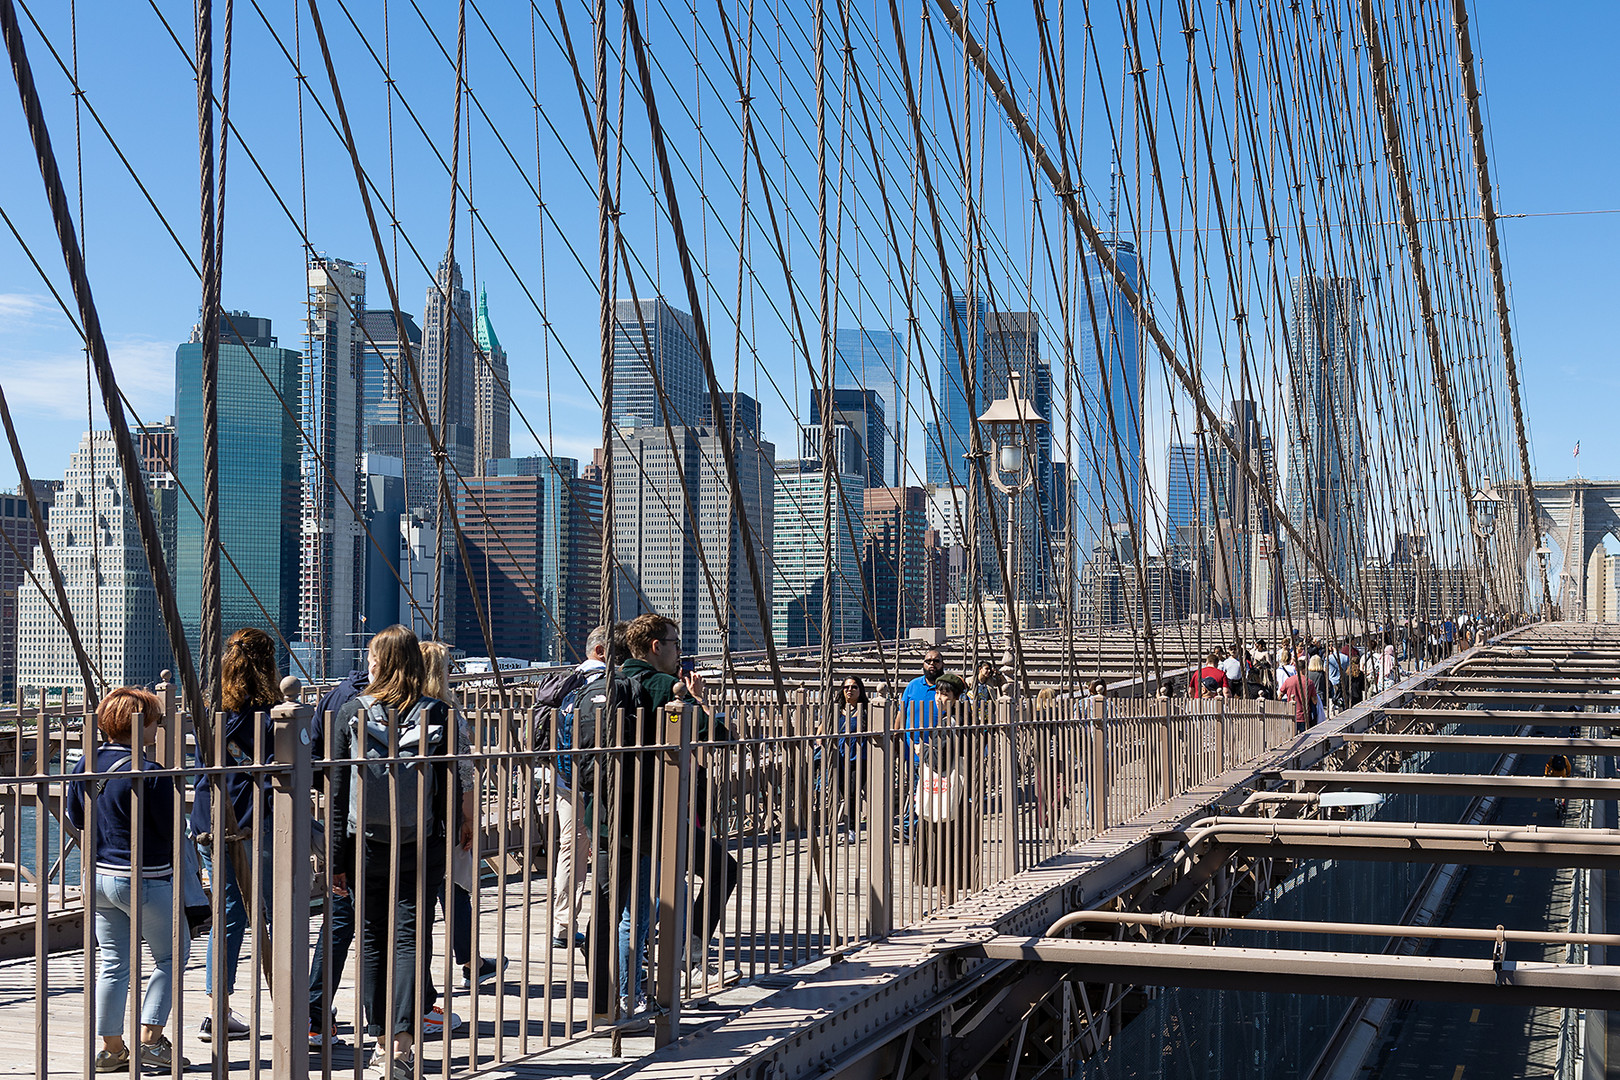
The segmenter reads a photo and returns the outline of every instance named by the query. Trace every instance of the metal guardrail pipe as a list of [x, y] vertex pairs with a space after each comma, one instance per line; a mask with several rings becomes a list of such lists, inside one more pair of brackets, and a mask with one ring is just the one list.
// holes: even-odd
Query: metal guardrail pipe
[[1088, 923], [1165, 928], [1175, 927], [1313, 933], [1336, 935], [1527, 943], [1620, 946], [1620, 934], [1593, 934], [1527, 931], [1506, 929], [1431, 927], [1400, 924], [1333, 922], [1255, 918], [1192, 916], [1169, 912], [1141, 913], [1097, 911], [1078, 911], [1064, 916], [1047, 929], [1045, 937], [1056, 937], [1069, 928]]

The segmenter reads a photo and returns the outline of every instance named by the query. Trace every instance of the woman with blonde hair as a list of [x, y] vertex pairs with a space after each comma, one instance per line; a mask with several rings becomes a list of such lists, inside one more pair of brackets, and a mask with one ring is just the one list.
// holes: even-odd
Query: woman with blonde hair
[[[427, 677], [419, 640], [409, 628], [395, 624], [373, 636], [368, 649], [369, 680], [365, 692], [344, 706], [335, 720], [333, 761], [353, 761], [351, 768], [337, 768], [332, 778], [331, 805], [334, 834], [342, 846], [335, 882], [346, 889], [348, 873], [356, 873], [364, 885], [361, 923], [363, 969], [361, 993], [369, 1034], [377, 1039], [371, 1068], [394, 1080], [413, 1076], [416, 1066], [415, 1030], [421, 1008], [424, 1032], [434, 1036], [456, 1021], [432, 1006], [432, 982], [419, 988], [415, 980], [419, 915], [416, 902], [419, 879], [431, 898], [447, 878], [447, 838], [454, 831], [462, 845], [471, 845], [472, 822], [458, 817], [457, 783], [450, 754], [453, 741], [453, 720], [447, 703], [423, 693]], [[432, 933], [423, 933], [422, 970], [431, 971]], [[414, 767], [412, 761], [428, 762], [428, 767]]]
[[[471, 844], [458, 843], [451, 856], [451, 873], [453, 909], [446, 905], [443, 885], [439, 887], [438, 902], [450, 926], [454, 955], [462, 971], [461, 984], [464, 988], [493, 979], [499, 970], [493, 958], [479, 958], [476, 976], [473, 970], [472, 926], [473, 912], [472, 895], [476, 891], [477, 859]], [[478, 819], [476, 807], [478, 776], [470, 757], [471, 741], [469, 726], [449, 682], [451, 659], [450, 646], [438, 641], [422, 641], [421, 646], [425, 670], [423, 696], [435, 698], [449, 705], [456, 717], [457, 776], [460, 790], [462, 820], [476, 824]]]

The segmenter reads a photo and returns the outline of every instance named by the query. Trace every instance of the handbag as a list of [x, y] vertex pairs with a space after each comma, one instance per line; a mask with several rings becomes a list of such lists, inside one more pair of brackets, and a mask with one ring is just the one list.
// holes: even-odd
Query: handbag
[[918, 817], [931, 824], [942, 824], [953, 820], [957, 813], [965, 792], [965, 784], [959, 771], [953, 767], [948, 773], [942, 773], [927, 763], [922, 761], [917, 767], [917, 785], [914, 795], [914, 807]]

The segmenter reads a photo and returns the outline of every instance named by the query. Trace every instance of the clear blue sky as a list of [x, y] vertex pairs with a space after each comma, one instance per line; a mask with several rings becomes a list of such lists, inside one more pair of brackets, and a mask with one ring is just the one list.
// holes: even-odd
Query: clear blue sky
[[[464, 270], [489, 286], [493, 318], [511, 359], [515, 394], [540, 440], [567, 454], [586, 454], [599, 438], [593, 405], [569, 358], [595, 378], [595, 302], [564, 238], [594, 267], [595, 205], [564, 151], [589, 158], [571, 77], [544, 23], [540, 26], [538, 90], [561, 135], [542, 134], [540, 172], [555, 223], [546, 232], [547, 295], [539, 293], [539, 232], [528, 185], [481, 123], [473, 133], [474, 195], [534, 294], [526, 295], [482, 232], [470, 247], [465, 213], [458, 247]], [[1475, 45], [1482, 63], [1500, 210], [1508, 215], [1620, 210], [1613, 183], [1620, 80], [1610, 54], [1620, 29], [1620, 4], [1535, 4], [1487, 0], [1474, 6]], [[1568, 476], [1573, 442], [1582, 440], [1581, 469], [1589, 476], [1620, 476], [1613, 318], [1620, 213], [1515, 218], [1502, 223], [1537, 475]], [[82, 134], [87, 258], [120, 377], [141, 415], [157, 419], [173, 409], [173, 352], [196, 318], [198, 288], [192, 272], [85, 113]], [[81, 5], [79, 63], [86, 92], [190, 250], [196, 249], [195, 94], [184, 60], [149, 7]], [[300, 163], [296, 90], [288, 63], [249, 5], [239, 5], [234, 116], [295, 215], [307, 190], [310, 233], [325, 252], [376, 265], [349, 168], [323, 118], [306, 101], [304, 158]], [[0, 232], [0, 375], [35, 473], [59, 476], [86, 423], [84, 363], [72, 333], [9, 233]], [[272, 318], [284, 345], [301, 347], [302, 261], [297, 235], [239, 147], [231, 147], [224, 303]], [[0, 95], [0, 200], [60, 288], [65, 279], [9, 79]], [[448, 186], [408, 115], [395, 109], [395, 146], [401, 217], [431, 264], [443, 250]], [[441, 143], [450, 126], [450, 69], [406, 4], [394, 6], [394, 69], [421, 121]], [[388, 170], [381, 78], [337, 4], [323, 4], [367, 164], [383, 184]], [[474, 24], [473, 83], [532, 181], [535, 163], [534, 110], [486, 31]], [[47, 97], [52, 133], [71, 187], [75, 178], [72, 100], [65, 80], [30, 29], [32, 63]], [[783, 356], [765, 357], [781, 388], [761, 388], [769, 435], [784, 443], [793, 437], [787, 400], [803, 400], [802, 369]], [[514, 62], [528, 80], [528, 19], [485, 3]], [[427, 275], [402, 248], [399, 269], [405, 308], [420, 314]], [[66, 3], [30, 3], [58, 49], [69, 45]], [[707, 187], [724, 206], [736, 162], [705, 160]], [[301, 49], [314, 85], [327, 96], [306, 14]], [[454, 34], [454, 6], [423, 3], [442, 37]], [[568, 7], [577, 49], [588, 50], [587, 5]], [[160, 3], [183, 41], [190, 35], [190, 5]], [[293, 6], [276, 5], [271, 14], [290, 51]], [[660, 250], [665, 292], [680, 293], [667, 245]], [[514, 416], [514, 452], [532, 452], [536, 442]], [[698, 215], [693, 190], [682, 188], [688, 220]], [[379, 275], [373, 275], [371, 305], [386, 303]], [[549, 342], [535, 304], [542, 304], [556, 331]], [[671, 64], [670, 79], [689, 86], [693, 74]], [[349, 5], [373, 30], [381, 17]], [[680, 108], [676, 94], [664, 94], [666, 114]], [[733, 287], [719, 279], [709, 283], [720, 296]], [[627, 220], [649, 209], [627, 202]], [[767, 252], [768, 237], [755, 234], [756, 252]], [[794, 258], [814, 259], [800, 241]]]

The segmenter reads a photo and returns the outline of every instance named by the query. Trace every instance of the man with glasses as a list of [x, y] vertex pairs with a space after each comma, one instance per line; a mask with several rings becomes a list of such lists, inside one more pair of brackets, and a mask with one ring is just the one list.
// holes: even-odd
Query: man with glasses
[[[925, 652], [922, 661], [922, 673], [907, 685], [901, 699], [903, 737], [907, 751], [914, 760], [925, 742], [930, 738], [933, 728], [938, 724], [939, 710], [937, 699], [937, 685], [946, 665], [941, 650], [931, 646]], [[907, 797], [902, 805], [900, 828], [902, 836], [909, 835], [912, 825], [912, 801]]]
[[[618, 788], [620, 832], [620, 873], [607, 912], [601, 891], [592, 933], [598, 933], [598, 956], [605, 956], [608, 911], [617, 911], [620, 1013], [628, 1016], [641, 1009], [642, 972], [650, 927], [652, 862], [659, 842], [652, 829], [658, 764], [656, 753], [645, 753], [622, 763]], [[682, 677], [679, 625], [663, 615], [648, 613], [631, 620], [624, 635], [630, 656], [612, 682], [613, 710], [624, 710], [628, 730], [622, 732], [619, 744], [656, 744], [666, 740], [661, 728], [666, 704], [692, 702], [699, 706], [700, 737], [713, 738], [724, 733], [701, 708], [707, 691], [703, 677], [695, 672]], [[697, 820], [691, 846], [693, 871], [703, 884], [693, 895], [692, 962], [701, 964], [703, 951], [723, 917], [726, 902], [737, 886], [740, 868], [721, 841], [710, 838], [707, 826], [707, 780], [699, 768], [691, 784], [693, 812]], [[605, 979], [599, 979], [595, 1013], [606, 1014]], [[679, 733], [671, 729], [667, 741], [676, 741]]]

